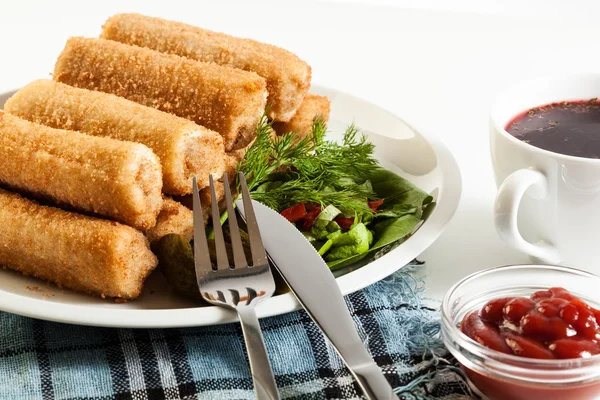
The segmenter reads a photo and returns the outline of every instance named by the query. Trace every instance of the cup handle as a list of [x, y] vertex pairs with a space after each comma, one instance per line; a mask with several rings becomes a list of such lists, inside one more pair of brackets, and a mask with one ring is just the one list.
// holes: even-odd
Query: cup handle
[[530, 188], [533, 190], [532, 195], [536, 198], [542, 199], [548, 195], [548, 182], [546, 176], [542, 173], [536, 170], [528, 169], [521, 169], [508, 176], [500, 186], [498, 192], [495, 202], [494, 211], [494, 221], [497, 232], [501, 239], [511, 246], [525, 253], [549, 263], [557, 263], [561, 260], [558, 251], [554, 245], [544, 241], [540, 241], [536, 243], [531, 243], [525, 240], [520, 233], [518, 228], [517, 219], [518, 212], [521, 201], [526, 191]]

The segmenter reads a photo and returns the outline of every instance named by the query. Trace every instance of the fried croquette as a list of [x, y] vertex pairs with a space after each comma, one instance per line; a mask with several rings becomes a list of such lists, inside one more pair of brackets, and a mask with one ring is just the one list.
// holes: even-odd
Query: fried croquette
[[205, 63], [148, 49], [103, 39], [89, 39], [76, 37], [69, 39], [56, 63], [53, 80], [77, 87], [109, 93], [191, 120], [198, 124], [221, 134], [227, 151], [244, 147], [256, 137], [256, 126], [265, 109], [267, 97], [266, 81], [255, 73], [222, 66], [212, 63]]
[[25, 274], [48, 280], [67, 288], [100, 296], [133, 299], [140, 295], [144, 280], [157, 265], [157, 259], [150, 250], [148, 241], [141, 232], [117, 222], [105, 220], [38, 204], [17, 194], [0, 189], [0, 264]]
[[273, 120], [286, 121], [291, 119], [302, 102], [309, 89], [311, 80], [311, 67], [294, 54], [282, 48], [248, 39], [243, 39], [177, 22], [135, 14], [119, 14], [108, 19], [104, 25], [101, 38], [108, 39], [148, 48], [166, 53], [173, 54], [205, 62], [209, 62], [257, 73], [266, 79], [268, 92], [269, 116]]
[[[162, 237], [168, 234], [178, 234], [184, 236], [188, 241], [193, 239], [193, 213], [191, 209], [176, 201], [170, 198], [165, 198], [163, 202], [163, 207], [158, 217], [155, 227], [146, 232], [146, 236], [152, 245], [156, 244]], [[205, 221], [208, 214], [204, 213]]]
[[153, 227], [162, 205], [162, 174], [159, 159], [149, 148], [141, 144], [115, 140], [110, 138], [90, 136], [79, 132], [56, 129], [34, 123], [0, 111], [0, 183], [17, 191], [26, 192], [36, 197], [47, 199], [58, 205], [66, 205], [77, 210], [104, 216], [143, 230]]
[[95, 136], [110, 137], [114, 139], [140, 143], [149, 147], [160, 158], [163, 175], [163, 192], [173, 195], [183, 195], [192, 193], [192, 177], [196, 176], [201, 187], [208, 186], [208, 175], [213, 174], [222, 175], [224, 153], [223, 140], [219, 134], [185, 119], [110, 94], [72, 87], [64, 84], [45, 79], [32, 82], [20, 90], [6, 102], [5, 111], [30, 121], [55, 128], [79, 131]]
[[326, 124], [329, 119], [330, 109], [330, 102], [328, 98], [324, 96], [320, 96], [309, 93], [305, 98], [302, 104], [292, 119], [288, 122], [279, 122], [275, 121], [272, 126], [276, 133], [280, 135], [291, 132], [295, 132], [300, 137], [305, 137], [311, 133], [313, 121], [315, 117], [320, 116]]

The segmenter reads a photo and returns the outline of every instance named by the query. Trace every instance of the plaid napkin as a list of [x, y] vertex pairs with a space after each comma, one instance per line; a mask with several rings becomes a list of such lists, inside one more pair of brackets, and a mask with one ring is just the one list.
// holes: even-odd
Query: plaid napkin
[[[254, 399], [253, 388], [239, 324], [180, 329], [133, 330], [86, 327], [47, 322], [0, 312], [0, 399]], [[462, 375], [439, 339], [439, 312], [421, 305], [422, 284], [406, 272], [399, 272], [386, 279], [347, 297], [347, 302], [362, 338], [370, 352], [402, 399], [461, 399], [471, 397]], [[261, 325], [281, 396], [286, 399], [361, 399], [361, 392], [340, 359], [305, 312], [301, 311], [261, 320]]]

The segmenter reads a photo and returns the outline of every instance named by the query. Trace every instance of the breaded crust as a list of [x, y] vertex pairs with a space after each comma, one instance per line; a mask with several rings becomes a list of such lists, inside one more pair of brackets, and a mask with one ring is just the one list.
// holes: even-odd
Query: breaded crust
[[[240, 158], [240, 152], [231, 152], [226, 154], [224, 161], [225, 165], [224, 172], [228, 178], [233, 197], [237, 196], [236, 183], [236, 174], [239, 163], [243, 155]], [[221, 176], [219, 179], [215, 181], [215, 193], [217, 201], [218, 201], [219, 209], [223, 211], [226, 209], [225, 198], [225, 189]], [[210, 188], [204, 188], [199, 192], [201, 203], [202, 205], [208, 207], [212, 204], [211, 197]]]
[[272, 126], [276, 133], [280, 135], [291, 132], [295, 132], [300, 137], [308, 136], [312, 130], [313, 119], [318, 116], [322, 117], [325, 123], [329, 120], [330, 110], [330, 100], [325, 96], [320, 96], [308, 93], [294, 117], [288, 122], [274, 122]]
[[166, 53], [173, 54], [205, 62], [209, 62], [253, 72], [265, 78], [269, 95], [268, 102], [271, 106], [269, 113], [271, 120], [288, 121], [295, 113], [309, 89], [311, 80], [311, 67], [294, 54], [282, 48], [248, 39], [238, 38], [222, 33], [214, 32], [185, 24], [136, 14], [120, 14], [109, 18], [103, 27], [101, 37], [125, 43], [149, 48]]
[[223, 135], [225, 149], [230, 150], [245, 147], [256, 135], [255, 128], [266, 106], [267, 93], [265, 80], [254, 73], [221, 66], [213, 63], [205, 63], [104, 39], [89, 39], [77, 37], [69, 39], [55, 65], [54, 80], [73, 86], [114, 94], [144, 105], [180, 116]]
[[90, 136], [79, 132], [56, 129], [40, 125], [0, 111], [0, 183], [18, 191], [30, 193], [34, 196], [52, 200], [56, 204], [67, 205], [75, 209], [104, 216], [143, 230], [153, 227], [162, 205], [162, 174], [158, 157], [147, 147], [137, 143], [125, 142], [103, 137]]
[[52, 80], [43, 79], [32, 82], [20, 90], [5, 103], [5, 111], [33, 122], [55, 128], [79, 131], [92, 135], [145, 144], [160, 158], [163, 174], [163, 191], [169, 194], [182, 195], [192, 193], [191, 177], [196, 176], [201, 186], [207, 186], [209, 174], [223, 174], [224, 141], [219, 134], [196, 124], [186, 119], [145, 106], [111, 94], [72, 87]]
[[[181, 235], [189, 241], [193, 238], [193, 211], [180, 203], [170, 198], [165, 198], [163, 202], [163, 207], [158, 217], [155, 227], [146, 232], [146, 236], [152, 245], [156, 244], [163, 236], [173, 233]], [[207, 216], [205, 215], [205, 220]]]
[[150, 250], [148, 242], [142, 233], [132, 228], [116, 222], [85, 216], [51, 207], [42, 206], [37, 203], [10, 192], [0, 189], [0, 264], [28, 275], [52, 281], [60, 286], [104, 297], [119, 297], [127, 299], [133, 299], [139, 296], [145, 279], [157, 265], [157, 260]]
[[[251, 148], [254, 143], [254, 140], [244, 148], [228, 152], [224, 155], [224, 171], [228, 176], [230, 183], [233, 197], [238, 195], [236, 185], [238, 168], [240, 163], [244, 158], [247, 151]], [[215, 175], [215, 195], [219, 205], [219, 209], [223, 212], [226, 208], [224, 201], [225, 194], [222, 179], [222, 175]], [[207, 187], [200, 190], [200, 199], [203, 207], [203, 211], [209, 210], [211, 203], [211, 196], [210, 189]], [[185, 196], [177, 196], [174, 199], [189, 208], [193, 210], [193, 199], [191, 195], [187, 195]], [[271, 130], [269, 134], [272, 138], [276, 137], [275, 131]]]
[[[224, 161], [225, 166], [224, 171], [228, 176], [230, 183], [232, 194], [233, 197], [237, 196], [236, 187], [236, 174], [239, 163], [243, 157], [245, 149], [236, 151], [227, 153], [225, 154]], [[224, 186], [222, 180], [222, 175], [214, 176], [215, 194], [221, 211], [226, 210], [226, 205], [224, 202], [224, 195], [225, 197]], [[206, 187], [199, 191], [199, 195], [202, 206], [205, 219], [207, 218], [207, 213], [210, 213], [211, 199], [210, 187]], [[179, 202], [190, 209], [193, 209], [193, 195], [177, 196], [175, 200]]]

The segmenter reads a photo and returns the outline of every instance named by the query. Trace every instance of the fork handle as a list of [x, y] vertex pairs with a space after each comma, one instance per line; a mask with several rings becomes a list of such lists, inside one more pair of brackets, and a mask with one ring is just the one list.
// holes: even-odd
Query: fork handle
[[256, 315], [254, 307], [239, 307], [237, 310], [241, 325], [248, 354], [254, 386], [258, 400], [278, 400], [280, 399], [273, 373], [271, 368], [258, 319]]

